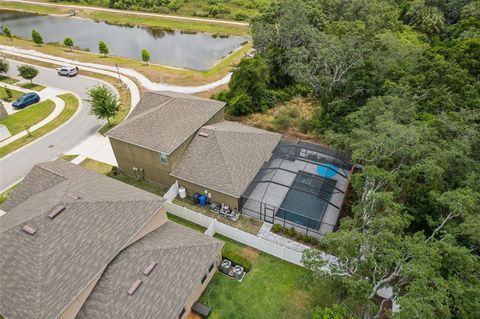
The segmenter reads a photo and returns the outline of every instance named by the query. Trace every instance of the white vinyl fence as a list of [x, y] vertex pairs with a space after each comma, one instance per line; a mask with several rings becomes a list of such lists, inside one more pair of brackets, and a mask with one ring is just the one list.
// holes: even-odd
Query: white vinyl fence
[[302, 266], [301, 259], [302, 253], [292, 250], [288, 248], [279, 246], [271, 242], [220, 222], [214, 219], [189, 209], [167, 201], [166, 206], [166, 210], [172, 214], [207, 228], [205, 232], [207, 235], [212, 236], [216, 233], [257, 249], [292, 263]]

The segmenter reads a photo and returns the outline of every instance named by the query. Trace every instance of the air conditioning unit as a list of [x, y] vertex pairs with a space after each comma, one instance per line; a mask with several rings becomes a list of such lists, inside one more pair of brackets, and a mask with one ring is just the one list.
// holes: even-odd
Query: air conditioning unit
[[244, 268], [242, 266], [238, 265], [236, 265], [233, 270], [234, 276], [237, 280], [241, 280], [243, 278], [244, 274]]
[[229, 273], [232, 267], [232, 265], [231, 261], [224, 259], [221, 264], [220, 267], [220, 271], [221, 271], [225, 274], [229, 275]]

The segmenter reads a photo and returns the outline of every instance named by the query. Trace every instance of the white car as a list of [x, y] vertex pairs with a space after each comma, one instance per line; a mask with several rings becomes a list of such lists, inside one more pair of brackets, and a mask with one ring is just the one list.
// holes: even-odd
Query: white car
[[62, 76], [66, 76], [69, 77], [77, 75], [79, 71], [78, 67], [72, 66], [63, 66], [59, 68], [57, 68], [58, 74], [58, 75]]

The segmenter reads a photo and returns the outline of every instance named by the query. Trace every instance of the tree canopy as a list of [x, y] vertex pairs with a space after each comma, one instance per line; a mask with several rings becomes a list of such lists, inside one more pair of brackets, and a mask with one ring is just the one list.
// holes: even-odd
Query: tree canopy
[[[317, 250], [306, 251], [303, 262], [311, 271], [310, 285], [315, 285], [317, 277], [328, 278], [339, 288], [340, 304], [347, 300], [355, 300], [361, 307], [357, 314], [365, 318], [380, 318], [384, 312], [391, 318], [441, 318], [472, 319], [480, 317], [480, 81], [480, 2], [469, 0], [421, 0], [417, 1], [357, 0], [280, 0], [272, 4], [264, 13], [253, 20], [252, 27], [255, 55], [236, 66], [228, 91], [217, 96], [226, 101], [231, 114], [242, 115], [263, 111], [276, 103], [264, 103], [272, 96], [280, 96], [285, 99], [307, 91], [318, 103], [310, 124], [314, 133], [332, 147], [351, 153], [357, 169], [351, 180], [352, 189], [345, 213], [338, 230], [326, 236], [322, 241], [328, 252], [338, 257], [338, 263], [327, 269]], [[400, 305], [399, 312], [389, 314], [387, 304], [394, 299]], [[338, 315], [331, 309], [316, 313], [320, 318]], [[382, 300], [378, 295], [383, 289], [392, 289], [392, 295]]]
[[32, 31], [32, 40], [36, 45], [41, 46], [43, 43], [44, 45], [43, 39], [40, 33], [34, 29]]
[[106, 119], [109, 125], [110, 123], [110, 118], [116, 115], [120, 108], [120, 103], [118, 98], [109, 88], [104, 85], [97, 85], [87, 90], [87, 94], [88, 98], [87, 101], [90, 105], [90, 113], [96, 116], [100, 119]]
[[39, 70], [34, 67], [30, 65], [21, 65], [17, 67], [17, 71], [18, 70], [20, 76], [25, 79], [30, 81], [33, 85], [33, 78], [35, 78], [38, 74]]

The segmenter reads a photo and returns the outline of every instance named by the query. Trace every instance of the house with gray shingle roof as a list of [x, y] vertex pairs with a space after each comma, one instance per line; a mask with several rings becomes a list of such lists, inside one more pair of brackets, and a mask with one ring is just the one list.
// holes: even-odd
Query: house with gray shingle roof
[[181, 313], [188, 314], [191, 307], [210, 280], [220, 260], [221, 242], [168, 221], [164, 207], [164, 199], [157, 196], [107, 177], [93, 173], [71, 163], [60, 160], [36, 165], [0, 207], [5, 213], [0, 219], [0, 312], [5, 318], [116, 318], [120, 317], [151, 318], [178, 318]]
[[133, 175], [167, 186], [171, 185], [178, 180], [179, 184], [185, 187], [190, 195], [194, 193], [210, 193], [212, 201], [228, 204], [230, 207], [238, 209], [241, 196], [264, 163], [268, 161], [281, 138], [280, 134], [254, 128], [239, 123], [224, 121], [224, 103], [208, 99], [173, 92], [146, 92], [126, 121], [106, 133], [109, 138], [120, 170], [128, 174]]

